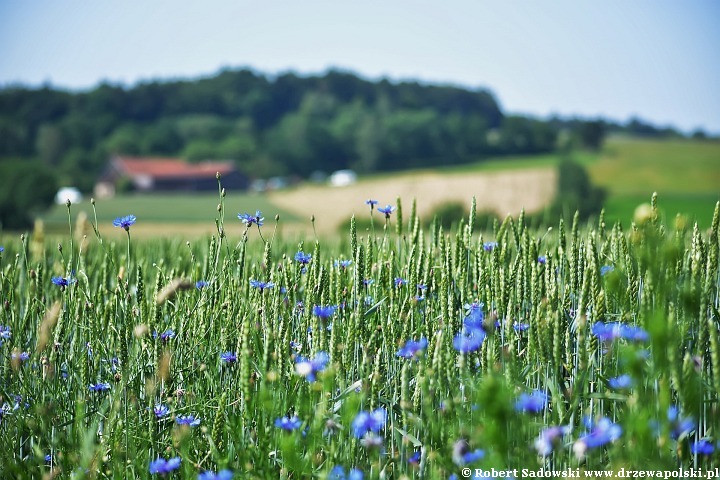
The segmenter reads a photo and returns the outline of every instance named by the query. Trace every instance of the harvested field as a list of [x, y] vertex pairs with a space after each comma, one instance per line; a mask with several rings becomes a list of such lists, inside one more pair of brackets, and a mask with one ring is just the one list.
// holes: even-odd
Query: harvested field
[[452, 201], [469, 204], [472, 197], [476, 197], [478, 211], [491, 211], [503, 216], [509, 213], [515, 215], [523, 208], [529, 212], [540, 210], [552, 200], [556, 187], [556, 170], [552, 168], [530, 168], [522, 170], [450, 174], [427, 171], [409, 174], [399, 174], [391, 178], [367, 179], [346, 187], [304, 186], [296, 189], [276, 192], [269, 196], [270, 201], [283, 209], [305, 218], [315, 215], [317, 231], [334, 231], [353, 214], [357, 216], [367, 215], [368, 207], [363, 203], [367, 199], [377, 199], [381, 205], [394, 204], [397, 197], [402, 199], [404, 208], [410, 208], [413, 199], [417, 199], [417, 208], [421, 217], [427, 216], [438, 205]]

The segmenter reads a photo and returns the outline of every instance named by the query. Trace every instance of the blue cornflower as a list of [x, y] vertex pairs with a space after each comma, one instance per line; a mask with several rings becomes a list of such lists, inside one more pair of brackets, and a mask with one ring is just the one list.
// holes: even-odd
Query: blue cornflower
[[24, 408], [26, 409], [30, 407], [30, 403], [26, 402], [28, 401], [23, 402], [23, 397], [20, 395], [10, 395], [15, 403], [13, 410], [16, 410], [20, 408], [20, 404], [23, 403]]
[[198, 280], [195, 285], [198, 290], [200, 290], [204, 288], [208, 285], [208, 282], [204, 280]]
[[272, 281], [264, 282], [260, 281], [252, 279], [251, 278], [250, 283], [251, 287], [257, 288], [259, 289], [261, 293], [265, 290], [263, 289], [269, 289], [274, 287], [275, 285]]
[[676, 406], [672, 406], [668, 408], [667, 417], [670, 424], [670, 433], [672, 438], [676, 440], [692, 432], [695, 427], [694, 420], [690, 417], [680, 418], [678, 410]]
[[459, 466], [463, 466], [483, 458], [485, 454], [483, 450], [477, 449], [471, 452], [467, 441], [464, 439], [460, 439], [454, 443], [453, 447], [452, 458], [454, 463]]
[[648, 333], [640, 327], [631, 326], [616, 322], [606, 323], [598, 322], [592, 325], [591, 331], [600, 341], [611, 341], [620, 338], [632, 341], [641, 342], [647, 341], [649, 337]]
[[607, 384], [613, 389], [618, 390], [627, 389], [633, 386], [633, 381], [631, 376], [627, 374], [624, 374], [617, 377], [609, 379]]
[[351, 265], [353, 261], [349, 260], [336, 260], [334, 263], [335, 266], [341, 268], [341, 269], [345, 269]]
[[542, 391], [536, 390], [530, 394], [524, 393], [519, 396], [515, 404], [515, 411], [538, 413], [544, 410], [547, 404], [548, 398], [546, 393]]
[[409, 458], [408, 459], [408, 463], [415, 465], [419, 464], [421, 457], [421, 451], [417, 451]]
[[390, 219], [390, 214], [395, 210], [395, 206], [388, 205], [384, 207], [378, 207], [377, 210], [385, 215], [386, 219]]
[[637, 342], [644, 342], [649, 339], [649, 335], [643, 328], [635, 326], [623, 325], [620, 328], [620, 337], [630, 341]]
[[203, 472], [198, 475], [197, 480], [232, 480], [234, 473], [229, 470], [225, 469], [218, 472], [211, 471], [207, 471]]
[[51, 280], [52, 283], [64, 289], [66, 287], [75, 283], [77, 281], [71, 276], [66, 277], [68, 278], [63, 278], [62, 276], [58, 276], [56, 277], [52, 277]]
[[480, 328], [472, 328], [470, 329], [464, 328], [461, 333], [456, 335], [453, 340], [453, 346], [459, 353], [470, 353], [478, 350], [481, 346], [486, 336], [485, 332]]
[[482, 459], [485, 455], [483, 450], [479, 449], [467, 453], [463, 455], [463, 458], [464, 464], [469, 464], [478, 460]]
[[609, 418], [603, 417], [592, 427], [590, 432], [577, 440], [573, 446], [573, 451], [578, 459], [584, 458], [586, 451], [606, 444], [612, 442], [620, 437], [622, 433], [622, 427], [612, 422]]
[[274, 423], [275, 427], [277, 427], [287, 431], [292, 431], [298, 429], [302, 425], [302, 421], [295, 415], [291, 417], [288, 416], [277, 418]]
[[11, 338], [12, 334], [9, 326], [6, 326], [0, 325], [0, 345], [2, 345], [3, 341]]
[[715, 448], [713, 444], [706, 439], [702, 439], [691, 444], [691, 452], [696, 455], [710, 455], [714, 452]]
[[4, 253], [5, 248], [2, 246], [0, 246], [0, 255], [3, 251]]
[[313, 360], [300, 356], [296, 357], [295, 367], [296, 373], [305, 378], [310, 382], [314, 382], [316, 378], [316, 374], [324, 370], [329, 362], [329, 356], [326, 352], [320, 351]]
[[513, 328], [516, 332], [520, 332], [525, 331], [529, 329], [530, 325], [526, 323], [522, 323], [514, 322], [513, 324]]
[[363, 480], [363, 472], [355, 468], [351, 469], [347, 475], [343, 467], [338, 465], [333, 468], [327, 476], [327, 480]]
[[483, 249], [487, 252], [493, 251], [496, 247], [497, 249], [498, 243], [496, 242], [485, 242], [483, 245]]
[[164, 475], [169, 473], [179, 468], [181, 461], [180, 457], [175, 457], [167, 460], [160, 457], [150, 463], [149, 468], [149, 474], [160, 474]]
[[128, 215], [128, 216], [116, 218], [113, 222], [114, 227], [120, 227], [128, 231], [131, 226], [136, 223], [136, 215]]
[[562, 437], [570, 433], [571, 429], [569, 426], [555, 426], [543, 429], [539, 436], [535, 439], [534, 446], [539, 455], [545, 457], [549, 456], [560, 441]]
[[166, 406], [162, 404], [156, 404], [153, 409], [153, 412], [157, 418], [161, 418], [165, 416], [169, 413], [169, 408]]
[[27, 352], [15, 352], [11, 353], [11, 359], [15, 360], [16, 359], [22, 362], [27, 361], [30, 357], [29, 353]]
[[600, 272], [601, 276], [605, 276], [606, 274], [611, 272], [614, 271], [614, 266], [610, 265], [605, 265], [600, 268]]
[[106, 391], [111, 389], [111, 385], [109, 383], [105, 382], [101, 382], [101, 383], [94, 384], [90, 384], [88, 388], [91, 391], [97, 392], [101, 392]]
[[259, 227], [263, 225], [264, 218], [258, 209], [254, 215], [248, 214], [249, 213], [242, 214], [238, 214], [238, 218], [249, 228], [254, 224]]
[[464, 307], [466, 311], [466, 316], [463, 322], [464, 327], [467, 329], [482, 329], [484, 320], [484, 304], [480, 302], [474, 302], [471, 304], [465, 304]]
[[313, 308], [313, 314], [317, 316], [322, 319], [326, 319], [332, 316], [335, 312], [337, 308], [336, 306], [323, 306], [315, 305]]
[[379, 408], [372, 412], [362, 411], [356, 416], [351, 425], [354, 436], [361, 439], [366, 433], [371, 432], [378, 433], [385, 425], [387, 414], [385, 408]]
[[[159, 337], [163, 342], [167, 342], [175, 337], [175, 333], [172, 329], [168, 329], [159, 335]], [[156, 330], [153, 333], [153, 338], [158, 338], [158, 334]]]
[[370, 279], [366, 278], [367, 279], [363, 279], [363, 284], [366, 288], [374, 283], [374, 279]]
[[187, 425], [191, 427], [195, 427], [199, 425], [200, 425], [201, 421], [200, 419], [195, 417], [192, 415], [188, 415], [184, 416], [177, 416], [176, 419], [176, 423], [179, 425]]
[[408, 340], [404, 346], [397, 352], [397, 356], [405, 358], [414, 358], [419, 357], [426, 348], [428, 344], [428, 340], [425, 338], [421, 338], [417, 341], [412, 340]]
[[295, 255], [294, 257], [295, 261], [303, 265], [305, 265], [309, 264], [312, 258], [312, 254], [305, 253], [302, 251], [298, 251]]
[[538, 260], [538, 263], [542, 264], [546, 264], [547, 259], [546, 258], [545, 256], [539, 256], [537, 260]]
[[396, 277], [394, 280], [394, 283], [396, 287], [400, 287], [407, 284], [408, 282], [407, 280], [400, 277]]
[[372, 209], [376, 204], [377, 206], [378, 202], [377, 200], [369, 199], [365, 201], [365, 204], [370, 206], [371, 208]]
[[13, 410], [16, 410], [10, 406], [7, 402], [4, 402], [0, 408], [0, 424], [2, 424], [2, 422], [3, 418], [7, 415], [11, 415]]
[[235, 363], [237, 360], [237, 356], [234, 352], [228, 351], [227, 352], [223, 352], [220, 356], [221, 361], [225, 363]]

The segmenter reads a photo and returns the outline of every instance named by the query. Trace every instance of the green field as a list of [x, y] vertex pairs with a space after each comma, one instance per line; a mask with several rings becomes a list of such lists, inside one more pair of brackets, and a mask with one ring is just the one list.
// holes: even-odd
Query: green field
[[593, 182], [607, 189], [606, 220], [611, 222], [619, 220], [627, 225], [639, 203], [647, 203], [653, 192], [658, 192], [660, 210], [670, 221], [680, 212], [704, 228], [710, 227], [713, 206], [720, 198], [720, 142], [691, 140], [659, 140], [620, 138], [609, 138], [599, 159], [587, 165]]
[[[110, 222], [117, 217], [132, 214], [147, 223], [163, 224], [174, 223], [207, 223], [211, 225], [216, 217], [219, 198], [217, 193], [179, 193], [171, 194], [129, 195], [96, 201], [97, 219], [100, 224]], [[269, 221], [278, 213], [284, 220], [292, 221], [298, 219], [294, 214], [280, 209], [271, 203], [262, 195], [239, 193], [228, 193], [225, 200], [227, 215], [234, 217], [239, 213], [253, 213], [260, 209]], [[42, 217], [48, 231], [66, 230], [68, 223], [68, 214], [66, 205], [58, 205]], [[89, 219], [93, 220], [93, 210], [89, 200], [72, 206], [73, 217], [83, 211], [87, 214]]]

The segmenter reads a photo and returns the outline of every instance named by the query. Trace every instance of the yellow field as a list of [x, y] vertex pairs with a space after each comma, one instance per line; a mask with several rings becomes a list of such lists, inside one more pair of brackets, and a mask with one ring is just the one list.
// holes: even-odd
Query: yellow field
[[[309, 219], [314, 214], [316, 230], [324, 232], [336, 232], [339, 225], [346, 221], [354, 214], [358, 218], [369, 215], [369, 207], [364, 203], [368, 198], [380, 201], [379, 206], [395, 203], [397, 197], [401, 198], [404, 207], [408, 213], [413, 199], [417, 200], [418, 214], [425, 219], [436, 206], [448, 202], [461, 202], [470, 205], [472, 197], [476, 197], [478, 211], [491, 211], [503, 217], [508, 214], [517, 215], [523, 207], [528, 213], [540, 210], [552, 200], [556, 187], [556, 172], [553, 167], [501, 171], [453, 173], [443, 173], [428, 171], [400, 174], [385, 178], [366, 180], [344, 187], [337, 187], [310, 185], [270, 194], [269, 200], [281, 208], [305, 219], [300, 225], [311, 227]], [[376, 219], [382, 220], [382, 215], [375, 211]]]

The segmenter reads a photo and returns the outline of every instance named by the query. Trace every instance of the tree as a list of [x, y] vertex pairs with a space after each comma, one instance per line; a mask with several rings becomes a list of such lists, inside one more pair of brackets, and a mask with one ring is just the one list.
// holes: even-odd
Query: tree
[[36, 150], [42, 161], [49, 166], [56, 166], [65, 152], [66, 147], [62, 131], [56, 125], [42, 125], [38, 130], [36, 142]]
[[600, 120], [582, 122], [579, 128], [579, 132], [578, 132], [580, 140], [583, 146], [588, 149], [597, 151], [601, 149], [606, 133], [605, 123]]
[[29, 136], [27, 126], [17, 122], [12, 121], [10, 117], [0, 117], [0, 156], [10, 156], [19, 155], [30, 152], [26, 148]]
[[182, 146], [182, 140], [170, 122], [163, 121], [153, 124], [144, 129], [144, 135], [140, 142], [140, 150], [143, 154], [152, 155], [171, 155], [178, 151]]
[[216, 143], [212, 141], [203, 139], [199, 139], [191, 142], [186, 145], [182, 152], [182, 157], [191, 162], [199, 162], [205, 160], [213, 159], [217, 157], [217, 152], [218, 148]]
[[58, 188], [55, 176], [42, 164], [35, 162], [0, 162], [0, 229], [21, 229], [30, 226], [34, 215], [51, 205]]
[[111, 153], [135, 155], [139, 154], [140, 152], [139, 138], [141, 137], [141, 128], [135, 124], [129, 123], [121, 126], [113, 131], [111, 135], [104, 141], [104, 148]]

